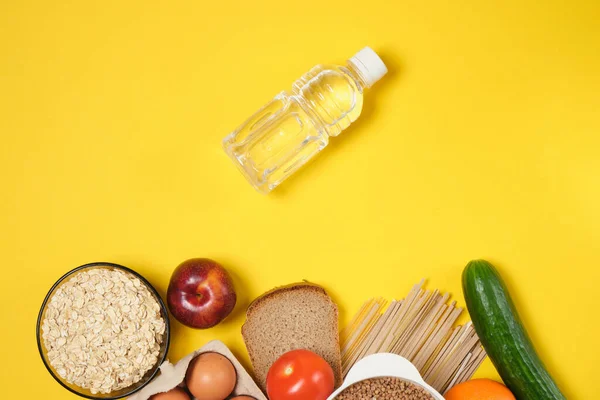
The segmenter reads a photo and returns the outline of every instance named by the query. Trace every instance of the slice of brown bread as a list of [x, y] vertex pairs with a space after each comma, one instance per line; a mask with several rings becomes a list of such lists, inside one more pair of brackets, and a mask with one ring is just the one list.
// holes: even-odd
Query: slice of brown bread
[[338, 322], [338, 308], [322, 287], [308, 283], [298, 283], [269, 291], [254, 301], [247, 310], [247, 319], [242, 328], [242, 333], [253, 367], [258, 384], [266, 393], [266, 379], [269, 368], [282, 354], [295, 349], [308, 349], [323, 357], [331, 366], [334, 372], [336, 388], [342, 384], [342, 377]]

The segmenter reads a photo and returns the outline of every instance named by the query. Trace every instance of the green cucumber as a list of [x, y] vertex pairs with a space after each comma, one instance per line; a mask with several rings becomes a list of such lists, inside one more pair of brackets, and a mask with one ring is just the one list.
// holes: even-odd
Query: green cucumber
[[498, 371], [504, 382], [518, 400], [563, 400], [567, 398], [563, 395], [540, 359], [526, 331], [523, 326], [505, 285], [496, 268], [488, 262], [483, 260], [475, 260], [468, 263], [462, 275], [463, 291], [469, 313], [476, 331], [488, 355]]

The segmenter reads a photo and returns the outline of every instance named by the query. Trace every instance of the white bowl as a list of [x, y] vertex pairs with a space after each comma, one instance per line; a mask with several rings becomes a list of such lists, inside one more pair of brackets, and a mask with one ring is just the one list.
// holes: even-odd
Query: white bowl
[[399, 378], [413, 383], [425, 389], [437, 400], [444, 400], [444, 397], [424, 381], [417, 369], [410, 361], [398, 355], [389, 353], [380, 353], [368, 356], [356, 363], [348, 373], [341, 387], [336, 390], [327, 400], [332, 400], [344, 390], [350, 386], [361, 381], [374, 378], [390, 377]]

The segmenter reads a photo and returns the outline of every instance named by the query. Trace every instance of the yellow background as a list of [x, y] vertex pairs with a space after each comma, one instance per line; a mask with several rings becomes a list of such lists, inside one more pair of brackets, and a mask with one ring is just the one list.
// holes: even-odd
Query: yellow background
[[[246, 358], [239, 332], [246, 303], [269, 288], [305, 278], [324, 285], [340, 305], [344, 323], [371, 296], [402, 297], [419, 278], [429, 278], [429, 288], [447, 289], [462, 303], [460, 275], [467, 260], [483, 257], [496, 263], [506, 278], [534, 342], [569, 399], [594, 399], [599, 392], [598, 367], [600, 226], [600, 3], [596, 0], [323, 1], [63, 1], [4, 0], [0, 6], [0, 222], [2, 345], [0, 375], [3, 398], [75, 399], [51, 379], [38, 356], [34, 333], [38, 307], [51, 284], [68, 269], [91, 261], [111, 261], [132, 267], [147, 277], [164, 295], [172, 269], [186, 258], [202, 256], [217, 259], [234, 273], [241, 302], [235, 317], [214, 330], [195, 331], [173, 324], [172, 361], [216, 337]], [[377, 49], [390, 67], [390, 73], [367, 95], [364, 115], [294, 178], [268, 197], [256, 194], [220, 148], [221, 139], [269, 99], [318, 62], [342, 62], [365, 44]], [[498, 378], [491, 364], [487, 361], [476, 376]]]

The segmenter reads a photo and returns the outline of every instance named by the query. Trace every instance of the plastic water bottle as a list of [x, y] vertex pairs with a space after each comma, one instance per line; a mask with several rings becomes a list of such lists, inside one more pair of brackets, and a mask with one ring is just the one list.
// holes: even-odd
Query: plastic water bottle
[[371, 86], [387, 73], [387, 68], [378, 55], [368, 46], [349, 59], [345, 66], [329, 65], [317, 65], [293, 84], [291, 91], [283, 91], [223, 140], [223, 147], [250, 183], [260, 192], [268, 193], [317, 154], [328, 144], [329, 138], [337, 136], [360, 116], [363, 105], [363, 91]]

